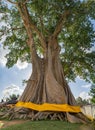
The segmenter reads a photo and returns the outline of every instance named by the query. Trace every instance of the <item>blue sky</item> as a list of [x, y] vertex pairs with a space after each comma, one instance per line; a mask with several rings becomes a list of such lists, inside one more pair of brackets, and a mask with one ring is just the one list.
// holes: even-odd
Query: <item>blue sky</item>
[[[31, 67], [32, 68], [30, 64], [25, 64], [27, 63], [20, 64], [20, 63], [15, 65], [15, 66], [9, 69], [3, 64], [0, 62], [0, 98], [7, 96], [6, 97], [10, 94], [15, 93], [17, 94], [21, 94], [25, 87], [24, 85], [23, 87], [22, 81], [29, 78], [32, 71]], [[9, 94], [4, 92], [7, 90], [7, 88], [9, 93]], [[14, 87], [15, 85], [15, 89], [14, 91]], [[8, 89], [9, 88], [11, 87], [11, 89]], [[0, 59], [1, 61], [1, 56]], [[13, 86], [13, 91], [12, 89]]]

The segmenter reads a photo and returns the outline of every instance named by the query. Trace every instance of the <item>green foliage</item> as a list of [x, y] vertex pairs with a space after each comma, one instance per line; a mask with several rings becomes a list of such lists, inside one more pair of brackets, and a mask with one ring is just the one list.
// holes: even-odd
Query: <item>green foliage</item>
[[13, 95], [11, 95], [8, 97], [6, 99], [7, 102], [13, 100], [17, 100], [19, 97], [19, 95], [11, 94]]
[[89, 105], [89, 101], [85, 99], [83, 99], [80, 97], [79, 96], [76, 100], [77, 104], [81, 106], [85, 105]]
[[[91, 97], [91, 102], [94, 103], [95, 103], [95, 84], [93, 84], [90, 89], [90, 93], [89, 93], [92, 98]], [[95, 78], [95, 77], [94, 76], [94, 78]]]
[[[95, 1], [89, 0], [82, 0], [84, 1], [78, 0], [35, 0], [31, 1], [29, 0], [27, 3], [27, 7], [30, 15], [31, 17], [31, 23], [33, 23], [43, 35], [47, 41], [49, 37], [53, 33], [60, 18], [64, 12], [69, 11], [70, 11], [70, 13], [67, 19], [63, 21], [63, 26], [62, 30], [58, 36], [58, 41], [60, 45], [61, 42], [61, 47], [60, 58], [62, 62], [64, 70], [65, 75], [69, 81], [73, 80], [73, 82], [78, 75], [82, 78], [89, 82], [91, 81], [95, 83], [95, 52], [91, 50], [95, 45], [95, 33], [94, 26], [92, 20], [95, 21]], [[17, 61], [19, 57], [22, 61], [26, 60], [30, 63], [30, 51], [26, 43], [27, 39], [28, 39], [26, 31], [24, 27], [23, 22], [18, 11], [18, 10], [15, 5], [7, 3], [6, 1], [6, 3], [2, 0], [1, 1], [1, 5], [0, 7], [2, 16], [1, 21], [6, 22], [6, 25], [2, 25], [0, 33], [1, 36], [6, 35], [6, 39], [3, 45], [9, 47], [7, 48], [11, 51], [6, 56], [8, 60], [6, 65], [11, 68]], [[40, 41], [34, 29], [33, 31], [32, 29], [37, 51], [42, 54], [44, 50], [42, 49]], [[19, 2], [23, 2], [26, 0], [23, 0]]]

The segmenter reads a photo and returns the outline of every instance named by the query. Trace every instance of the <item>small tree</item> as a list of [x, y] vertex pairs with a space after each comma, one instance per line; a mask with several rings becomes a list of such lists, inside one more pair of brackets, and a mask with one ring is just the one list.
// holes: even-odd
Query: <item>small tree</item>
[[6, 102], [12, 101], [13, 100], [14, 101], [18, 99], [19, 97], [19, 95], [11, 94], [13, 95], [8, 95], [10, 96], [6, 98]]
[[77, 104], [81, 106], [86, 105], [90, 104], [89, 103], [89, 101], [85, 99], [83, 99], [80, 97], [79, 96], [76, 100]]

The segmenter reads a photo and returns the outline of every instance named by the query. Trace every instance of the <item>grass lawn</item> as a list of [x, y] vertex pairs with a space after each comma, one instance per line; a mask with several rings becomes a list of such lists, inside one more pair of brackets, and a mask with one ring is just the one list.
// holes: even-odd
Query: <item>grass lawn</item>
[[24, 122], [26, 123], [11, 126], [6, 128], [2, 128], [1, 130], [81, 130], [79, 129], [81, 125], [82, 124], [72, 124], [67, 122], [59, 121], [31, 121], [27, 122]]

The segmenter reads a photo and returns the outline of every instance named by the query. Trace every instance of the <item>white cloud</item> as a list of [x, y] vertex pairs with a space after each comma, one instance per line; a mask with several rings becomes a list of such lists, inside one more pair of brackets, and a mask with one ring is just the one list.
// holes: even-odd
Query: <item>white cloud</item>
[[79, 96], [80, 97], [83, 99], [87, 99], [86, 100], [91, 98], [91, 96], [86, 92], [84, 91], [80, 93]]
[[6, 54], [10, 52], [9, 51], [7, 48], [5, 49], [4, 50], [2, 46], [0, 46], [0, 65], [4, 67], [6, 65], [7, 59], [5, 57]]
[[12, 84], [11, 85], [5, 88], [5, 90], [3, 90], [3, 95], [4, 99], [5, 99], [11, 95], [13, 94], [18, 95], [18, 94], [21, 95], [23, 91], [24, 90], [19, 87], [19, 86]]
[[91, 84], [86, 84], [88, 85], [83, 85], [80, 87], [86, 88], [90, 88], [91, 86]]
[[22, 69], [24, 69], [28, 67], [28, 63], [26, 61], [24, 62], [20, 62], [22, 61], [18, 59], [16, 66], [17, 68], [21, 70]]
[[[8, 55], [9, 51], [7, 47], [4, 49], [1, 44], [0, 49], [0, 64], [3, 68], [4, 67], [6, 66], [7, 58], [5, 57], [6, 55], [7, 53]], [[25, 61], [26, 62], [21, 62], [21, 60], [19, 58], [16, 64], [16, 67], [21, 70], [22, 69], [24, 69], [28, 67], [28, 63]], [[4, 40], [4, 39], [3, 38], [3, 40]]]
[[[6, 66], [7, 58], [5, 57], [6, 55], [7, 53], [8, 55], [9, 51], [6, 47], [5, 50], [1, 45], [0, 47], [0, 64], [3, 68], [4, 67]], [[21, 70], [22, 69], [24, 69], [28, 67], [28, 63], [26, 62], [21, 62], [19, 59], [16, 64], [16, 67]]]

